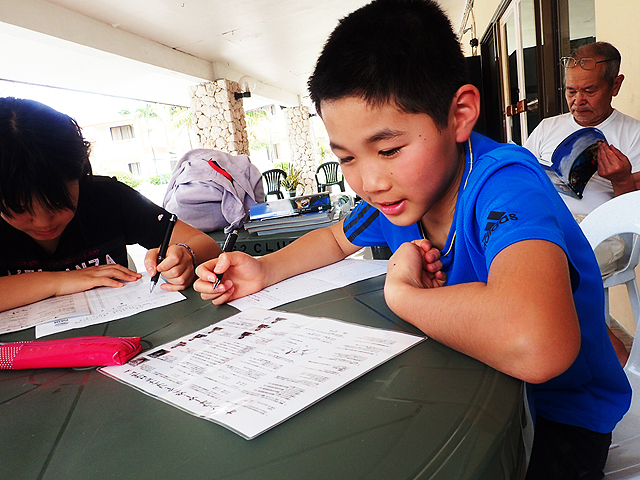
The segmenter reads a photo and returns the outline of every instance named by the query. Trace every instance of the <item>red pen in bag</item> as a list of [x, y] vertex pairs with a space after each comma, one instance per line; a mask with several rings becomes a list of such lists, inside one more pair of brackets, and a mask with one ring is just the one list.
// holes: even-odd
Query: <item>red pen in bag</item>
[[231, 175], [215, 161], [211, 158], [208, 162], [211, 167], [219, 173], [224, 176], [230, 181], [233, 182], [233, 179]]

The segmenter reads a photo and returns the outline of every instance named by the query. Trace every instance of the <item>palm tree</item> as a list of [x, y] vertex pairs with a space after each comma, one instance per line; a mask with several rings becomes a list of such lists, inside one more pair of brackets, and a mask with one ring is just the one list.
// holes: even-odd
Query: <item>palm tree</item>
[[[169, 122], [173, 129], [177, 130], [177, 134], [176, 137], [179, 137], [183, 130], [191, 126], [192, 124], [192, 113], [190, 108], [183, 107], [177, 106], [170, 106], [168, 111], [169, 115]], [[191, 140], [191, 135], [187, 135], [189, 142], [190, 147], [192, 150], [193, 146]]]
[[135, 119], [141, 119], [144, 125], [144, 128], [147, 134], [149, 140], [149, 144], [151, 149], [155, 173], [157, 175], [158, 173], [157, 168], [156, 157], [151, 138], [151, 131], [150, 120], [154, 118], [160, 118], [156, 111], [156, 105], [148, 103], [146, 105], [137, 108], [133, 114]]
[[[261, 108], [245, 112], [245, 119], [247, 127], [247, 131], [250, 150], [258, 151], [266, 148], [268, 160], [272, 160], [271, 145], [271, 132], [268, 123], [269, 118], [266, 109]], [[267, 128], [270, 130], [267, 132]]]

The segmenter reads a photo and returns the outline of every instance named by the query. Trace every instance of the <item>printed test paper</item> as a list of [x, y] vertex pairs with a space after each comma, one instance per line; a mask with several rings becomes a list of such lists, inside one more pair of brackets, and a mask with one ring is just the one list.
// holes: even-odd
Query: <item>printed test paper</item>
[[222, 425], [250, 440], [277, 425], [386, 361], [425, 339], [420, 336], [359, 325], [332, 319], [255, 308], [251, 308], [196, 332], [139, 355], [124, 365], [100, 368], [101, 372], [190, 413]]

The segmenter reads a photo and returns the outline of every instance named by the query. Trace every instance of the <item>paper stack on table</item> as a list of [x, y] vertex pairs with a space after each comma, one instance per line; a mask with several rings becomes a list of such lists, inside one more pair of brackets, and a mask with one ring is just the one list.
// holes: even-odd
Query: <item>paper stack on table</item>
[[[36, 326], [36, 338], [68, 330], [105, 322], [129, 316], [143, 311], [173, 303], [186, 298], [179, 292], [166, 291], [156, 287], [153, 293], [149, 293], [149, 277], [144, 272], [142, 278], [135, 282], [127, 283], [121, 288], [101, 287], [74, 294], [50, 298], [28, 305], [0, 313], [0, 334], [21, 330]], [[163, 279], [158, 283], [165, 283]]]

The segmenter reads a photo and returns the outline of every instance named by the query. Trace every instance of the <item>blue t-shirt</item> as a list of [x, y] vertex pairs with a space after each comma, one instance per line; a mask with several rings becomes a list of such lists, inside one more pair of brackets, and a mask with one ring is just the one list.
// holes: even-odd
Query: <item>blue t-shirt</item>
[[[581, 329], [581, 347], [578, 356], [570, 368], [555, 378], [540, 385], [528, 385], [534, 412], [552, 421], [579, 426], [596, 432], [609, 433], [630, 407], [631, 389], [609, 339], [604, 318], [604, 293], [599, 267], [589, 243], [535, 158], [525, 149], [516, 145], [499, 144], [474, 132], [465, 148], [465, 166], [452, 225], [441, 258], [448, 285], [480, 281], [486, 283], [491, 262], [501, 250], [517, 242], [530, 239], [541, 239], [555, 243], [563, 249], [569, 261], [573, 295]], [[394, 251], [404, 242], [422, 238], [418, 225], [396, 226], [371, 205], [361, 202], [344, 221], [344, 233], [350, 241], [357, 246], [388, 246]]]

